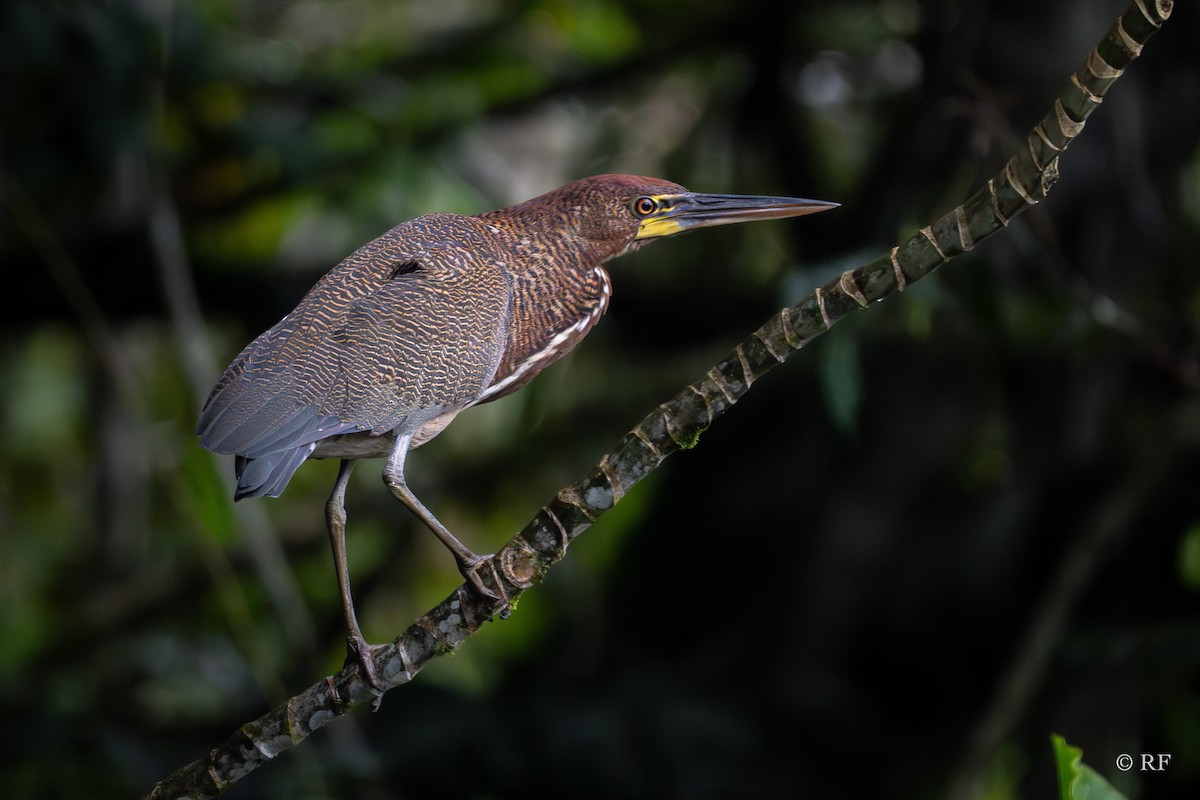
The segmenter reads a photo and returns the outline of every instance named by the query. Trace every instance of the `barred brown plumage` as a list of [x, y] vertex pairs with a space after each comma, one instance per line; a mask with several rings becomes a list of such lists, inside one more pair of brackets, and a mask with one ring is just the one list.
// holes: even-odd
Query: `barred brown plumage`
[[354, 612], [346, 566], [344, 492], [356, 458], [387, 457], [383, 478], [391, 491], [452, 551], [464, 576], [481, 595], [504, 601], [481, 580], [477, 567], [484, 560], [462, 545], [410, 491], [403, 476], [406, 452], [436, 436], [461, 410], [514, 392], [572, 349], [589, 331], [606, 309], [612, 288], [603, 263], [652, 239], [702, 227], [750, 220], [796, 216], [833, 208], [836, 204], [796, 198], [698, 194], [661, 179], [622, 175], [605, 175], [579, 180], [521, 204], [475, 216], [435, 213], [400, 224], [353, 253], [322, 277], [287, 316], [248, 345], [233, 361], [210, 394], [196, 428], [203, 447], [236, 456], [237, 498], [280, 495], [296, 469], [309, 457], [343, 459], [326, 511], [351, 650], [372, 684], [378, 685]]

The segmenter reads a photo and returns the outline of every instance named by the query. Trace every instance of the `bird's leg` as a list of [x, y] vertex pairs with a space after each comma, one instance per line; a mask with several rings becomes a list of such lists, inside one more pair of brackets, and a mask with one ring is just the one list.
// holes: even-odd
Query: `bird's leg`
[[404, 464], [411, 441], [411, 434], [401, 434], [397, 438], [384, 467], [383, 478], [391, 493], [398, 499], [434, 533], [455, 558], [459, 571], [480, 596], [497, 601], [505, 600], [484, 585], [478, 573], [479, 567], [490, 559], [491, 555], [477, 555], [460, 542], [424, 505], [408, 487], [404, 475]]
[[326, 507], [326, 518], [346, 626], [348, 661], [352, 658], [358, 662], [365, 678], [373, 688], [382, 690], [374, 669], [370, 646], [363, 637], [357, 620], [351, 591], [345, 541], [346, 514], [344, 501], [347, 485], [355, 462], [351, 459], [343, 459], [340, 464], [339, 472]]

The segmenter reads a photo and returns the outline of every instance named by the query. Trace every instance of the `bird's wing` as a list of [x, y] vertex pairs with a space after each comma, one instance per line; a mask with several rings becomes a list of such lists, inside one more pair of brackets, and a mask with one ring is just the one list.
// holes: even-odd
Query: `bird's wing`
[[467, 270], [448, 269], [437, 254], [428, 254], [415, 266], [351, 305], [345, 324], [334, 332], [327, 344], [330, 359], [336, 360], [334, 389], [318, 407], [318, 412], [350, 421], [375, 434], [416, 426], [448, 410], [457, 410], [475, 402], [494, 376], [502, 354], [509, 310], [507, 274], [499, 262], [479, 263]]
[[[244, 457], [238, 465], [259, 476], [270, 467], [272, 484], [258, 491], [239, 489], [240, 495], [278, 493], [318, 440], [355, 430], [377, 433], [418, 425], [446, 411], [471, 404], [491, 380], [500, 357], [508, 314], [507, 273], [490, 239], [463, 217], [440, 215], [407, 222], [360, 249], [324, 276], [290, 314], [247, 346], [226, 371], [208, 399], [196, 429], [203, 447]], [[280, 465], [289, 465], [285, 475], [276, 474]], [[270, 460], [271, 464], [249, 464], [254, 459]]]

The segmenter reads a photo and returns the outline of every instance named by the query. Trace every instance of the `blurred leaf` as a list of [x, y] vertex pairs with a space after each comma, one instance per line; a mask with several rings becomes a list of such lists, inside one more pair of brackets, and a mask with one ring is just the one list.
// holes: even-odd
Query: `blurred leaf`
[[200, 526], [204, 533], [215, 541], [226, 545], [235, 540], [238, 528], [228, 490], [216, 471], [218, 457], [194, 445], [182, 447], [180, 468]]
[[988, 769], [977, 800], [1019, 800], [1022, 796], [1020, 789], [1022, 783], [1028, 773], [1028, 759], [1022, 748], [1014, 742], [1007, 742], [997, 752]]
[[862, 398], [863, 373], [860, 360], [858, 340], [853, 334], [853, 325], [844, 323], [826, 335], [818, 357], [820, 386], [826, 406], [837, 429], [843, 433], [850, 434], [856, 430]]
[[615, 4], [592, 1], [588, 2], [554, 3], [552, 12], [566, 49], [586, 58], [602, 61], [617, 59], [636, 47], [640, 38], [638, 30], [634, 27], [622, 8]]
[[320, 145], [325, 151], [336, 154], [350, 155], [366, 153], [380, 146], [379, 131], [369, 118], [356, 112], [339, 110], [323, 113], [317, 117], [314, 132]]
[[196, 233], [193, 245], [198, 256], [215, 263], [236, 268], [247, 263], [270, 261], [278, 250], [285, 234], [296, 220], [314, 207], [316, 199], [306, 193], [275, 195], [249, 207], [233, 218], [208, 225]]
[[36, 331], [26, 340], [20, 352], [14, 353], [4, 376], [5, 389], [2, 415], [3, 437], [11, 453], [33, 456], [66, 450], [77, 446], [78, 422], [85, 403], [85, 384], [79, 380], [83, 370], [84, 356], [77, 337], [58, 327], [45, 327]]
[[1178, 568], [1181, 581], [1189, 588], [1195, 590], [1200, 590], [1200, 522], [1196, 522], [1185, 532], [1180, 541], [1178, 555]]

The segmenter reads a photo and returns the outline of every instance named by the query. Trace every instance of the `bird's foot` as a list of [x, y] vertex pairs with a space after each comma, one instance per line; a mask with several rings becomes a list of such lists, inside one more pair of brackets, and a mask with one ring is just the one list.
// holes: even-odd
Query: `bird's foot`
[[490, 564], [493, 558], [493, 553], [483, 555], [473, 555], [463, 560], [459, 563], [460, 572], [475, 592], [482, 598], [493, 602], [496, 607], [500, 609], [500, 615], [504, 618], [508, 617], [509, 600], [498, 580], [496, 584], [499, 594], [485, 584], [480, 574], [481, 569]]
[[372, 688], [380, 692], [385, 691], [376, 674], [372, 654], [374, 647], [365, 641], [361, 634], [355, 632], [347, 636], [347, 656], [344, 664], [348, 665], [352, 662], [356, 662], [364, 678]]

